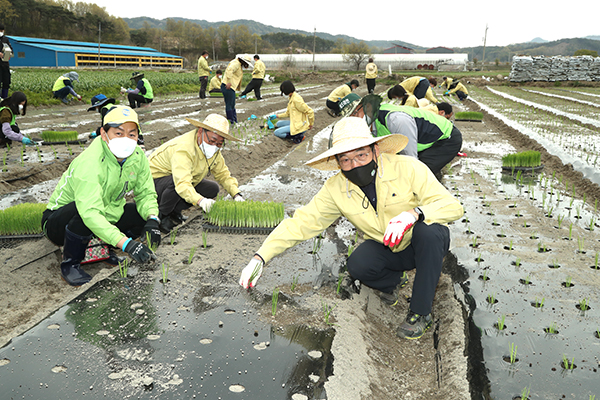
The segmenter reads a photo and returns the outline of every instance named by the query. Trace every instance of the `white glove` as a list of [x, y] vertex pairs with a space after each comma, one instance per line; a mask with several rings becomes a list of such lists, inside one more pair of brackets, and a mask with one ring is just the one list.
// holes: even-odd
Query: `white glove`
[[245, 200], [241, 194], [237, 194], [239, 195], [234, 196], [234, 200], [240, 202], [244, 202]]
[[202, 208], [205, 213], [208, 213], [215, 202], [215, 200], [207, 198], [204, 198], [200, 200], [197, 205]]
[[408, 231], [414, 224], [417, 220], [417, 217], [406, 211], [401, 213], [397, 216], [391, 219], [388, 225], [384, 234], [384, 239], [383, 244], [390, 247], [390, 248], [395, 246], [400, 243], [406, 231]]
[[82, 96], [81, 98], [81, 95], [78, 94], [77, 97], [78, 100], [81, 100]]
[[122, 93], [126, 93], [127, 91], [128, 90], [123, 87], [121, 87], [120, 92]]
[[253, 257], [248, 264], [243, 270], [240, 277], [239, 284], [246, 289], [249, 287], [254, 287], [262, 274], [263, 268], [263, 261], [257, 259]]

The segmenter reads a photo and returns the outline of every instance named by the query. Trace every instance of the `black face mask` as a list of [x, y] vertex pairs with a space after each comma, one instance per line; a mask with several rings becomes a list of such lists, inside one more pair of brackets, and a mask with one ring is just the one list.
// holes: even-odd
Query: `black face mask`
[[371, 162], [363, 166], [356, 167], [348, 171], [342, 171], [345, 177], [358, 186], [363, 187], [369, 185], [375, 178], [377, 171], [377, 165], [374, 159]]

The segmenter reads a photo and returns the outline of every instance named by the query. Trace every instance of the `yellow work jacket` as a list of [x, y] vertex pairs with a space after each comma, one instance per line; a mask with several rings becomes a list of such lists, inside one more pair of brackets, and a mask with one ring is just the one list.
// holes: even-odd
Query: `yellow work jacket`
[[149, 156], [150, 169], [153, 179], [171, 175], [173, 176], [176, 191], [186, 202], [195, 205], [203, 198], [194, 188], [211, 172], [215, 179], [232, 197], [239, 193], [237, 180], [232, 177], [223, 157], [222, 152], [218, 151], [213, 157], [207, 160], [197, 142], [197, 136], [198, 128], [165, 142]]
[[343, 84], [332, 91], [328, 97], [328, 101], [329, 100], [333, 102], [338, 102], [343, 98], [352, 92], [352, 91], [351, 87], [347, 84]]
[[368, 63], [366, 66], [366, 71], [365, 78], [368, 79], [373, 79], [377, 78], [378, 71], [377, 67], [375, 63]]
[[231, 84], [231, 89], [238, 91], [241, 89], [241, 84], [243, 76], [243, 69], [241, 64], [238, 58], [236, 58], [229, 63], [223, 75], [222, 82], [224, 85]]
[[211, 71], [208, 65], [207, 59], [205, 57], [201, 56], [198, 60], [198, 76], [200, 77], [205, 76], [209, 76]]
[[[422, 77], [416, 76], [407, 79], [400, 83], [400, 84], [405, 90], [411, 94], [414, 94], [415, 89], [422, 79], [426, 79]], [[429, 86], [426, 93], [425, 98], [429, 100], [430, 102], [435, 103], [439, 103], [435, 96], [430, 86]]]
[[293, 92], [289, 99], [286, 112], [282, 114], [277, 114], [277, 118], [290, 118], [290, 133], [292, 136], [307, 131], [314, 123], [314, 111], [306, 104], [301, 96], [297, 93]]
[[449, 89], [453, 81], [453, 78], [449, 78], [447, 77], [445, 81], [442, 81], [441, 85], [440, 83], [440, 87], [444, 87], [445, 86], [447, 91]]
[[210, 81], [209, 88], [208, 90], [210, 91], [214, 90], [218, 90], [220, 91], [222, 80], [218, 76], [214, 76]]
[[[282, 221], [278, 226], [267, 238], [257, 253], [267, 262], [277, 255], [299, 243], [314, 237], [328, 227], [340, 216], [344, 216], [358, 229], [364, 232], [366, 239], [371, 239], [383, 244], [383, 237], [390, 220], [401, 213], [419, 206], [425, 215], [424, 223], [430, 224], [435, 223], [445, 224], [458, 219], [463, 215], [464, 211], [458, 200], [454, 198], [436, 178], [426, 165], [412, 157], [387, 154], [382, 154], [378, 160], [378, 169], [376, 179], [377, 211], [370, 204], [365, 210], [365, 195], [359, 187], [352, 183], [340, 172], [327, 180], [321, 189], [308, 204], [296, 210], [293, 217]], [[399, 244], [392, 249], [393, 253], [402, 251], [409, 245], [412, 237], [412, 229], [410, 229]]]
[[455, 88], [450, 91], [449, 90], [449, 94], [453, 94], [457, 92], [457, 91], [461, 91], [468, 95], [468, 91], [466, 87], [460, 82], [459, 81]]
[[257, 79], [264, 79], [266, 71], [266, 66], [260, 59], [255, 61], [252, 73], [252, 78]]

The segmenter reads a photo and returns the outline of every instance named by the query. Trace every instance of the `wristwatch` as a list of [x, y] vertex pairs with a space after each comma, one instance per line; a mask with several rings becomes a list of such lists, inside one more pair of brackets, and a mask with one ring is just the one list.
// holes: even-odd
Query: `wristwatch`
[[418, 215], [418, 217], [417, 222], [421, 222], [425, 220], [424, 214], [420, 208], [421, 207], [415, 207], [414, 210]]

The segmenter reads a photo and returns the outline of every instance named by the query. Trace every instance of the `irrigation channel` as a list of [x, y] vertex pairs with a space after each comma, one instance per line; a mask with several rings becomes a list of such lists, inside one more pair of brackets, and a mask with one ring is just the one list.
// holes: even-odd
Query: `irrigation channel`
[[[0, 349], [0, 384], [9, 398], [159, 398], [388, 399], [438, 399], [586, 398], [600, 393], [597, 377], [600, 270], [596, 270], [598, 244], [598, 188], [585, 179], [594, 180], [597, 131], [593, 122], [572, 117], [599, 118], [587, 108], [599, 91], [538, 89], [555, 97], [509, 87], [477, 88], [465, 105], [452, 101], [456, 109], [484, 110], [484, 122], [455, 122], [463, 134], [466, 158], [455, 159], [442, 183], [462, 201], [466, 211], [464, 219], [451, 224], [452, 244], [436, 294], [433, 329], [417, 342], [396, 339], [394, 330], [406, 315], [407, 301], [392, 308], [383, 305], [374, 291], [364, 287], [359, 295], [337, 290], [338, 277], [350, 246], [356, 245], [355, 229], [342, 218], [324, 232], [322, 242], [306, 241], [276, 258], [266, 268], [258, 287], [248, 292], [237, 286], [238, 274], [265, 237], [261, 235], [208, 232], [206, 248], [201, 241], [202, 217], [191, 212], [190, 219], [173, 237], [164, 236], [157, 264], [149, 269], [130, 268], [127, 279], [102, 267], [89, 270], [97, 277], [91, 287], [71, 292], [72, 300]], [[324, 98], [335, 84], [328, 87], [309, 86], [301, 94], [315, 110], [320, 126], [301, 145], [292, 147], [260, 135], [224, 153], [234, 175], [241, 177], [241, 191], [251, 199], [283, 201], [288, 215], [312, 197], [329, 175], [302, 164], [326, 149], [332, 120], [323, 109]], [[177, 114], [199, 118], [212, 110], [222, 112], [220, 103], [200, 109], [184, 98], [146, 112], [147, 149], [189, 129]], [[532, 149], [541, 150], [544, 169], [534, 174], [502, 172], [500, 157], [509, 152]], [[43, 201], [51, 184], [23, 185], [24, 190], [8, 192], [0, 200], [3, 207], [33, 198]], [[244, 103], [245, 112], [263, 116], [285, 107], [285, 101], [265, 90], [267, 102]], [[83, 133], [94, 124], [69, 115], [61, 116], [66, 126], [81, 124]], [[57, 269], [57, 261], [48, 258], [26, 268]], [[9, 168], [21, 169], [25, 163], [14, 150]], [[161, 266], [170, 266], [168, 283], [161, 283]], [[279, 289], [277, 306], [273, 314], [272, 293]], [[20, 244], [14, 253], [24, 253], [27, 247]], [[410, 298], [410, 284], [400, 294]], [[56, 148], [69, 158], [67, 146]], [[255, 129], [251, 120], [240, 125]], [[32, 165], [40, 155], [31, 152]], [[11, 254], [10, 263], [20, 255]]]

